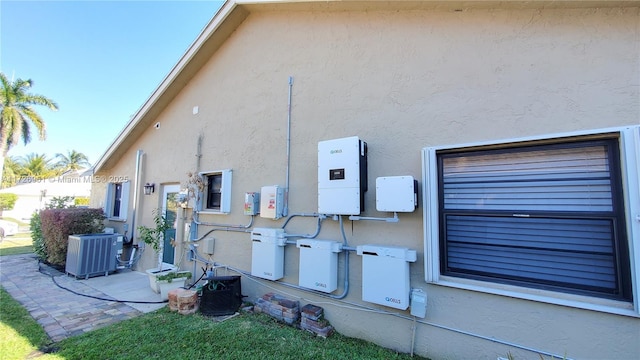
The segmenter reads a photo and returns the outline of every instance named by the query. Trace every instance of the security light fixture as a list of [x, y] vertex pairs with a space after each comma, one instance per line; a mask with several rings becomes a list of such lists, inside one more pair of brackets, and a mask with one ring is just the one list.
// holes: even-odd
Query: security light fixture
[[146, 183], [144, 186], [144, 194], [147, 195], [151, 195], [155, 190], [155, 184], [153, 183]]

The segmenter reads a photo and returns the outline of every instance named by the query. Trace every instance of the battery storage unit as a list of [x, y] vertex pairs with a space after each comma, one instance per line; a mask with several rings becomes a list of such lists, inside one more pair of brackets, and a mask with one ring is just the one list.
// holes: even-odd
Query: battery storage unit
[[341, 252], [342, 246], [340, 242], [328, 240], [302, 239], [296, 242], [296, 246], [300, 249], [299, 285], [306, 288], [328, 293], [335, 291], [337, 287], [338, 253]]
[[359, 215], [364, 209], [364, 195], [368, 188], [367, 171], [367, 144], [356, 136], [318, 142], [318, 212], [322, 214], [343, 215]]
[[251, 234], [252, 246], [252, 260], [251, 275], [270, 280], [276, 280], [281, 279], [284, 275], [284, 248], [286, 244], [284, 229], [268, 228], [254, 228]]
[[362, 300], [402, 310], [406, 310], [409, 306], [410, 284], [410, 279], [409, 262], [415, 262], [417, 257], [416, 251], [402, 247], [381, 246], [375, 245], [362, 245], [356, 247], [357, 255], [363, 256], [362, 265]]

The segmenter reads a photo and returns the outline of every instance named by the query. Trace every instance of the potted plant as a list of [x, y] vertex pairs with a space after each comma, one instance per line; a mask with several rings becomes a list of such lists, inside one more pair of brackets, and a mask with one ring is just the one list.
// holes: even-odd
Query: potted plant
[[139, 235], [139, 239], [152, 248], [158, 254], [158, 264], [157, 268], [145, 270], [149, 276], [150, 286], [153, 291], [160, 294], [160, 289], [156, 278], [171, 272], [175, 272], [176, 268], [173, 266], [163, 268], [162, 253], [163, 255], [164, 236], [166, 231], [172, 228], [172, 226], [162, 214], [160, 208], [153, 211], [154, 216], [153, 219], [155, 225], [154, 227], [138, 226]]
[[187, 271], [172, 271], [163, 274], [156, 277], [157, 282], [156, 282], [159, 288], [161, 296], [163, 300], [167, 300], [169, 291], [178, 288], [184, 287], [187, 280], [191, 278], [191, 272]]

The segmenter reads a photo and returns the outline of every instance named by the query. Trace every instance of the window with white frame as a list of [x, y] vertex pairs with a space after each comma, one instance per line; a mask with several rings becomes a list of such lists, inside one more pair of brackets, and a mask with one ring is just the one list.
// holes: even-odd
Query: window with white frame
[[[461, 278], [605, 298], [630, 302], [634, 300], [632, 281], [633, 231], [637, 232], [637, 224], [629, 224], [630, 206], [639, 207], [623, 186], [626, 178], [627, 188], [638, 184], [637, 148], [628, 144], [626, 151], [619, 132], [516, 143], [425, 150], [425, 192], [430, 212], [425, 218], [425, 252], [428, 257], [427, 280], [437, 282], [440, 275], [452, 278]], [[628, 138], [636, 143], [639, 131], [635, 127]]]
[[107, 191], [104, 211], [108, 219], [126, 221], [127, 219], [128, 202], [130, 189], [130, 182], [119, 182], [117, 183], [109, 183], [107, 187]]
[[230, 212], [231, 188], [231, 180], [232, 174], [231, 170], [221, 170], [219, 171], [206, 172], [199, 174], [203, 179], [206, 186], [202, 195], [200, 210], [205, 212], [220, 213], [226, 214]]

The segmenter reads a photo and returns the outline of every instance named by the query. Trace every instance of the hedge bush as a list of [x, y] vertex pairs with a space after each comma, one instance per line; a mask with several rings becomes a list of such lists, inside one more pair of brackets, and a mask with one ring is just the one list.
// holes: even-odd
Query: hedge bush
[[42, 236], [46, 253], [46, 261], [51, 264], [65, 267], [68, 242], [68, 236], [74, 234], [80, 234], [99, 233], [103, 231], [104, 227], [103, 220], [106, 218], [102, 209], [72, 208], [66, 209], [45, 209], [40, 212], [40, 223]]
[[39, 211], [35, 211], [31, 216], [30, 225], [31, 235], [34, 252], [41, 260], [46, 260], [47, 256], [46, 248], [45, 246], [41, 228], [40, 214]]
[[74, 200], [74, 205], [77, 207], [84, 206], [88, 206], [90, 203], [90, 198], [88, 197], [76, 197]]

